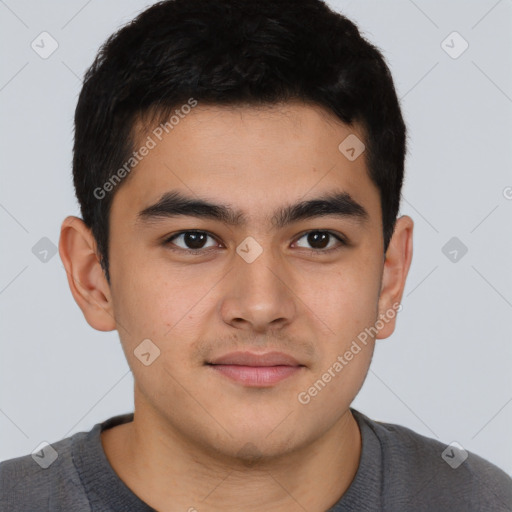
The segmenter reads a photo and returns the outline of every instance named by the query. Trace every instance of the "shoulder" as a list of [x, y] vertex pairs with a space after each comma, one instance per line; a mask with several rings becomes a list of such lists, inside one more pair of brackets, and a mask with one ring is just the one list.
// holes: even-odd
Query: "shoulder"
[[53, 443], [42, 445], [40, 449], [34, 453], [14, 458], [0, 462], [0, 509], [7, 512], [14, 511], [20, 512], [32, 510], [70, 510], [74, 509], [89, 510], [88, 502], [80, 499], [83, 494], [83, 489], [80, 479], [73, 462], [72, 451], [73, 443], [87, 434], [82, 432]]
[[457, 442], [446, 443], [424, 436], [404, 426], [372, 420], [363, 415], [365, 422], [379, 439], [382, 451], [384, 488], [391, 489], [392, 500], [397, 503], [406, 499], [410, 509], [420, 510], [419, 504], [427, 502], [430, 509], [435, 506], [437, 510], [449, 510], [508, 511], [512, 510], [512, 478], [504, 471], [482, 457], [466, 449]]

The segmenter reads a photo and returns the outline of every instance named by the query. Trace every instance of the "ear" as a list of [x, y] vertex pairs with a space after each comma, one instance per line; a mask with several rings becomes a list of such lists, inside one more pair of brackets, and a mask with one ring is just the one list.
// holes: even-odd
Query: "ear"
[[411, 264], [413, 251], [413, 239], [412, 241], [414, 222], [409, 216], [403, 216], [396, 220], [394, 232], [390, 241], [385, 257], [378, 307], [380, 324], [384, 324], [383, 327], [378, 329], [377, 339], [383, 339], [388, 337], [394, 332], [396, 321], [396, 314], [401, 308], [400, 304], [402, 297], [409, 269]]
[[59, 244], [59, 253], [67, 274], [68, 281], [73, 297], [82, 311], [87, 322], [94, 328], [101, 331], [111, 331], [117, 328], [113, 313], [113, 306], [110, 288], [102, 269], [98, 258], [96, 241], [91, 231], [79, 217], [69, 216], [62, 222]]

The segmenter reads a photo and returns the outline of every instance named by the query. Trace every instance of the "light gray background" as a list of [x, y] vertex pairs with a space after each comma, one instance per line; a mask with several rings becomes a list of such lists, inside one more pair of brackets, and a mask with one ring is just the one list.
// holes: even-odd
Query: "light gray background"
[[[512, 148], [512, 0], [456, 1], [330, 1], [330, 5], [355, 21], [368, 39], [382, 49], [390, 64], [409, 130], [410, 141], [401, 213], [415, 219], [414, 255], [396, 331], [390, 339], [378, 341], [371, 371], [353, 406], [376, 420], [400, 424], [447, 444], [454, 441], [512, 473], [512, 406], [510, 322], [512, 315]], [[2, 189], [0, 193], [0, 218], [3, 244], [0, 284], [1, 331], [2, 335], [0, 418], [1, 439], [0, 460], [29, 453], [43, 440], [52, 443], [116, 414], [133, 410], [133, 381], [116, 333], [94, 331], [85, 321], [70, 292], [58, 253], [43, 264], [31, 249], [44, 236], [57, 245], [61, 221], [69, 214], [79, 215], [71, 179], [72, 121], [83, 74], [106, 37], [150, 4], [143, 1], [28, 1], [0, 0], [0, 16], [2, 64], [0, 75]], [[50, 32], [60, 46], [48, 59], [42, 59], [30, 46], [42, 31]], [[440, 44], [455, 30], [469, 43], [469, 47], [457, 60], [450, 57]], [[454, 263], [441, 250], [454, 235], [468, 248], [468, 253]], [[456, 51], [461, 44], [448, 42]]]

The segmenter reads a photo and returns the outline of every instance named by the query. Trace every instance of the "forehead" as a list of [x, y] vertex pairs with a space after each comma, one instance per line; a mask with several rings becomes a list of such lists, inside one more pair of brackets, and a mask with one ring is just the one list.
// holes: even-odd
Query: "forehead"
[[[134, 218], [139, 212], [158, 201], [166, 192], [179, 190], [188, 196], [205, 197], [219, 203], [236, 203], [238, 210], [247, 212], [246, 218], [268, 220], [268, 213], [285, 203], [313, 198], [328, 193], [332, 190], [345, 191], [368, 210], [370, 217], [379, 215], [380, 203], [378, 191], [368, 175], [364, 150], [358, 158], [350, 159], [339, 149], [344, 140], [364, 142], [364, 132], [357, 126], [350, 127], [344, 124], [323, 108], [296, 103], [286, 103], [272, 106], [255, 107], [196, 106], [173, 120], [166, 129], [156, 123], [149, 125], [138, 124], [135, 149], [139, 159], [126, 181], [114, 194], [111, 214]], [[144, 146], [150, 150], [141, 151]]]

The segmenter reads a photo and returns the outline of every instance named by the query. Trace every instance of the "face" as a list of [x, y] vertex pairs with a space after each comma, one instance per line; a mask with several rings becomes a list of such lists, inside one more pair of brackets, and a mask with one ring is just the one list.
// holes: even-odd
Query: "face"
[[114, 194], [111, 212], [109, 251], [112, 311], [126, 357], [134, 375], [136, 406], [180, 437], [202, 448], [234, 457], [249, 446], [260, 454], [270, 456], [294, 451], [317, 440], [345, 417], [349, 406], [363, 384], [372, 357], [375, 331], [368, 331], [391, 306], [391, 295], [381, 296], [385, 267], [379, 192], [368, 176], [364, 152], [356, 160], [347, 158], [337, 146], [351, 133], [364, 141], [364, 136], [357, 128], [345, 126], [321, 108], [290, 103], [263, 109], [197, 106], [160, 139], [148, 132], [141, 135], [139, 148], [150, 134], [156, 143]]

